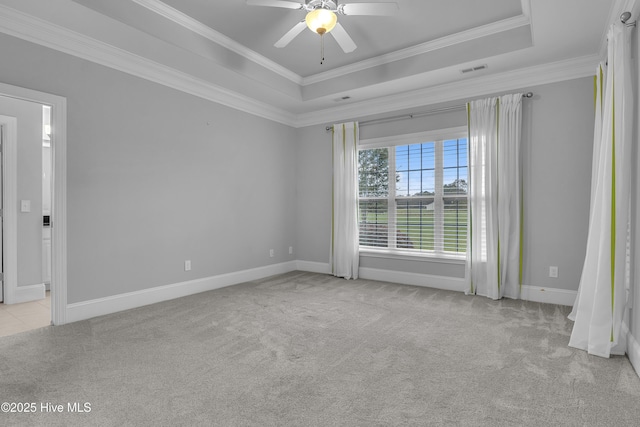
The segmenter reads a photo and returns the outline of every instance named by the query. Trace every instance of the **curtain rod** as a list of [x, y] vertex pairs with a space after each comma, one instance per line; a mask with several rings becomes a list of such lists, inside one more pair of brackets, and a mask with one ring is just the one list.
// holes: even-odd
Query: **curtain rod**
[[[466, 104], [462, 105], [458, 105], [436, 109], [421, 113], [412, 113], [377, 119], [375, 119], [359, 122], [359, 126], [364, 126], [369, 124], [380, 123], [385, 123], [387, 122], [405, 119], [411, 119], [445, 112], [454, 111], [466, 108]], [[532, 92], [528, 92], [523, 94], [523, 98], [532, 98], [534, 94]], [[333, 126], [326, 126], [326, 131], [332, 130]]]

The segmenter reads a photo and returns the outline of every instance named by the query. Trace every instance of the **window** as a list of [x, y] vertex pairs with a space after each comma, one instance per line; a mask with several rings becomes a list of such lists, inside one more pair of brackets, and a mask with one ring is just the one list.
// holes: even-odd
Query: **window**
[[360, 245], [362, 249], [384, 249], [388, 251], [430, 254], [436, 256], [458, 256], [466, 253], [467, 237], [467, 187], [468, 177], [466, 128], [456, 128], [437, 132], [414, 134], [397, 137], [362, 141], [359, 153], [359, 209]]

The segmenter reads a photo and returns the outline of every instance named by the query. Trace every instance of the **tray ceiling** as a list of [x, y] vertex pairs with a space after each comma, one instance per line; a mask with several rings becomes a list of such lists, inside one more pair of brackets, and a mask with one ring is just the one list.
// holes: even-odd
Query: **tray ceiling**
[[[248, 6], [244, 0], [22, 0], [0, 0], [5, 15], [22, 18], [24, 13], [37, 18], [28, 25], [50, 22], [55, 28], [68, 30], [73, 37], [85, 37], [101, 49], [145, 64], [156, 81], [164, 79], [159, 74], [171, 75], [172, 86], [182, 90], [186, 80], [191, 93], [211, 99], [222, 93], [225, 98], [237, 97], [245, 110], [269, 108], [287, 124], [308, 124], [357, 109], [366, 114], [461, 98], [460, 89], [502, 84], [505, 88], [527, 82], [522, 76], [553, 70], [558, 76], [548, 76], [547, 81], [564, 76], [580, 76], [595, 66], [603, 51], [606, 29], [626, 3], [622, 0], [449, 0], [445, 1], [398, 0], [399, 14], [390, 17], [340, 16], [339, 20], [358, 46], [354, 53], [343, 53], [331, 36], [325, 36], [325, 62], [320, 65], [320, 37], [306, 29], [284, 49], [272, 45], [296, 23], [305, 17], [303, 11], [278, 8]], [[66, 48], [43, 37], [15, 31], [10, 25], [0, 25], [1, 31], [75, 54], [75, 50]], [[125, 65], [116, 67], [127, 71], [141, 67]], [[479, 66], [486, 67], [470, 73], [461, 72]], [[113, 61], [103, 55], [105, 65], [112, 66]], [[536, 75], [531, 84], [544, 82]]]

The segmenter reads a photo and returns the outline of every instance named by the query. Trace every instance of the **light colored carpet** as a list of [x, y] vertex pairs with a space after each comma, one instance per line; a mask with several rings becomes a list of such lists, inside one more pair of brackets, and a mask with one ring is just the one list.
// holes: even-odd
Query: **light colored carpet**
[[[625, 357], [601, 359], [567, 347], [571, 328], [566, 307], [510, 300], [495, 301], [451, 292], [363, 280], [349, 281], [319, 274], [295, 272], [59, 327], [51, 327], [0, 339], [0, 402], [37, 402], [37, 414], [0, 414], [0, 425], [120, 426], [175, 425], [258, 426], [485, 426], [637, 426], [640, 422], [640, 381]], [[40, 404], [48, 402], [65, 405], [65, 413], [41, 413]], [[69, 402], [90, 403], [89, 413], [67, 413]]]

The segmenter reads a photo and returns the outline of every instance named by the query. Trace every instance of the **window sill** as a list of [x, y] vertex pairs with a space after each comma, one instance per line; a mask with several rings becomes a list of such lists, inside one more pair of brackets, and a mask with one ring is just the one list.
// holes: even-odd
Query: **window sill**
[[427, 253], [406, 252], [398, 251], [392, 251], [384, 249], [360, 248], [360, 255], [368, 257], [379, 258], [404, 260], [415, 261], [425, 261], [439, 263], [447, 263], [451, 264], [464, 265], [466, 261], [466, 255], [438, 255]]

